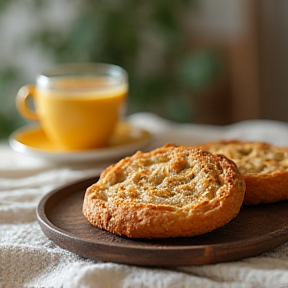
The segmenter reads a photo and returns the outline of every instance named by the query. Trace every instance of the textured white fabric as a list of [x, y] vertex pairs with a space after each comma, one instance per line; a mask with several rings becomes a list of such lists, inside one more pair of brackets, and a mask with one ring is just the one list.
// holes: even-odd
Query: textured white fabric
[[[39, 201], [45, 194], [54, 188], [82, 178], [97, 175], [105, 168], [107, 164], [96, 163], [73, 165], [62, 164], [53, 165], [42, 160], [24, 156], [12, 151], [6, 143], [1, 143], [0, 148], [0, 287], [10, 288], [19, 287], [106, 287], [142, 288], [146, 287], [167, 288], [197, 287], [218, 288], [247, 288], [288, 288], [288, 242], [275, 250], [258, 256], [238, 261], [213, 265], [181, 267], [153, 268], [132, 266], [112, 263], [94, 262], [62, 249], [46, 238], [36, 221], [35, 211]], [[258, 140], [265, 141], [278, 145], [288, 145], [288, 124], [279, 122], [262, 120], [247, 121], [227, 126], [213, 126], [190, 124], [175, 124], [160, 118], [153, 114], [137, 113], [128, 118], [134, 124], [147, 129], [153, 133], [154, 138], [149, 149], [159, 146], [168, 142], [180, 144], [194, 144], [219, 139], [241, 138], [247, 140]]]

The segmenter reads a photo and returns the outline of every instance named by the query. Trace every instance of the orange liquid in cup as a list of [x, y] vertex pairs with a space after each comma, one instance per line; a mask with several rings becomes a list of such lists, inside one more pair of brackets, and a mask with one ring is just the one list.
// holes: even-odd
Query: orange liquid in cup
[[43, 128], [50, 140], [62, 150], [72, 150], [96, 148], [106, 146], [113, 131], [119, 119], [120, 114], [123, 109], [127, 94], [127, 85], [111, 87], [104, 81], [99, 82], [99, 88], [92, 88], [88, 86], [95, 86], [95, 80], [79, 79], [67, 79], [59, 82], [58, 89], [51, 89], [47, 90], [36, 88], [35, 99], [36, 109]]

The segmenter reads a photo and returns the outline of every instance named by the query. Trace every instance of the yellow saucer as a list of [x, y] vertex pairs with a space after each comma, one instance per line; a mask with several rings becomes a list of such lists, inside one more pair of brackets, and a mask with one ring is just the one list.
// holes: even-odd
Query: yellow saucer
[[39, 125], [31, 125], [25, 126], [17, 130], [10, 136], [9, 141], [11, 148], [17, 152], [32, 156], [44, 158], [59, 162], [73, 162], [95, 160], [101, 161], [119, 158], [130, 155], [136, 151], [142, 149], [150, 143], [152, 136], [149, 132], [141, 128], [132, 125], [126, 122], [120, 122], [111, 138], [108, 146], [104, 148], [91, 149], [87, 150], [65, 151], [66, 152], [60, 151], [51, 143], [42, 129]]

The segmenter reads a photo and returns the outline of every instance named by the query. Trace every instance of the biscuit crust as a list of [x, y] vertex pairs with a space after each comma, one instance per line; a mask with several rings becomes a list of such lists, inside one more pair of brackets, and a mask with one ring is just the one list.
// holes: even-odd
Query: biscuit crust
[[215, 154], [222, 154], [229, 158], [235, 162], [246, 183], [246, 192], [244, 200], [244, 204], [253, 205], [278, 202], [279, 201], [288, 200], [288, 148], [275, 146], [262, 142], [247, 142], [235, 140], [228, 141], [223, 141], [206, 143], [199, 146], [203, 149]]
[[207, 233], [228, 223], [238, 214], [243, 201], [245, 190], [245, 183], [234, 162], [221, 155], [216, 155], [197, 149], [181, 146], [167, 145], [147, 153], [138, 152], [132, 156], [123, 159], [107, 168], [102, 174], [98, 182], [88, 188], [85, 195], [83, 205], [83, 214], [91, 224], [116, 234], [136, 238], [158, 238], [192, 236]]

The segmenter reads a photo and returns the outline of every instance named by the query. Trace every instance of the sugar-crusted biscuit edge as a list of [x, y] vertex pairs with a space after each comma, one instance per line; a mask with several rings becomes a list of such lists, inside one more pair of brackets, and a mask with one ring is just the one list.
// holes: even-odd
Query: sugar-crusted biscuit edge
[[[210, 201], [205, 201], [201, 202], [196, 205], [192, 204], [179, 208], [171, 206], [137, 203], [127, 203], [118, 199], [117, 201], [107, 202], [93, 196], [93, 190], [97, 188], [97, 182], [87, 189], [83, 204], [83, 213], [90, 223], [100, 228], [116, 234], [136, 238], [156, 238], [179, 237], [190, 237], [206, 233], [216, 229], [230, 222], [238, 214], [244, 198], [245, 188], [245, 183], [234, 162], [221, 155], [212, 155], [215, 161], [220, 161], [223, 168], [225, 170], [227, 183], [225, 183], [227, 190], [221, 198], [216, 197]], [[121, 160], [117, 163], [107, 168], [102, 174], [100, 178], [102, 181], [113, 170], [120, 169], [121, 165], [126, 161], [130, 161], [142, 155], [141, 151], [132, 156]], [[147, 153], [159, 153], [170, 146], [166, 146]]]
[[[288, 200], [288, 169], [285, 171], [274, 171], [267, 173], [241, 173], [245, 181], [246, 185], [246, 191], [244, 200], [242, 204], [249, 205], [269, 204], [287, 200]], [[201, 149], [209, 151], [209, 147], [219, 143], [224, 145], [235, 144], [240, 146], [244, 144], [259, 144], [264, 146], [262, 147], [271, 147], [272, 149], [276, 148], [282, 151], [288, 151], [288, 147], [279, 147], [265, 142], [247, 141], [243, 141], [235, 139], [229, 140], [222, 140], [213, 142], [209, 142], [194, 146]], [[234, 159], [230, 159], [233, 161]]]

